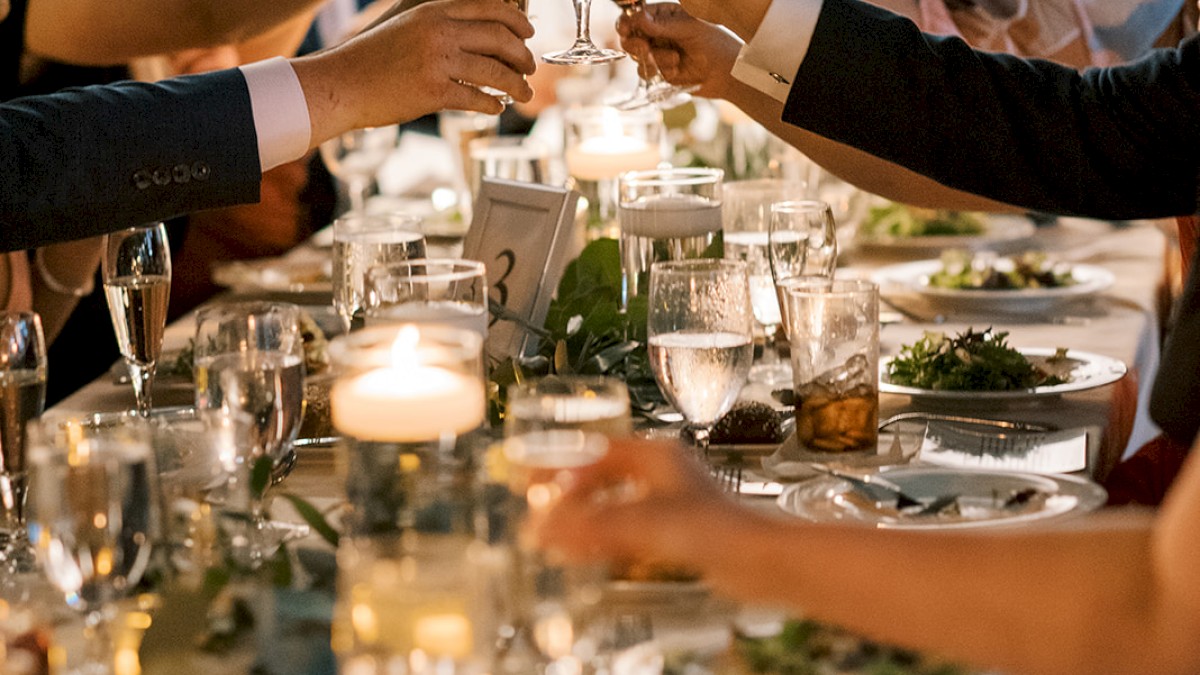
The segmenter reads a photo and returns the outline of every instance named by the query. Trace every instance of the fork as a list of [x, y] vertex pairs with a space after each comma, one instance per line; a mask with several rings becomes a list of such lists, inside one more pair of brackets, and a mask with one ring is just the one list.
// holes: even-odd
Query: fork
[[950, 422], [1024, 431], [1055, 431], [1054, 427], [1035, 423], [1008, 421], [957, 415], [922, 412], [904, 412], [889, 417], [879, 423], [878, 428], [881, 431], [897, 423], [907, 421], [931, 421]]
[[736, 495], [740, 494], [745, 464], [742, 454], [738, 452], [730, 452], [721, 463], [710, 465], [710, 470], [714, 478], [726, 493]]

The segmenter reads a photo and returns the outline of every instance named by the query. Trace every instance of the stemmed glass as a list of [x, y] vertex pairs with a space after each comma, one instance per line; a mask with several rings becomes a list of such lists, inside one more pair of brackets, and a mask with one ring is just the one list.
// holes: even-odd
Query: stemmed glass
[[814, 200], [790, 200], [770, 204], [769, 252], [772, 275], [777, 286], [789, 278], [805, 276], [823, 276], [832, 278], [837, 262], [838, 247], [835, 222], [830, 205], [826, 202]]
[[745, 262], [719, 259], [655, 262], [651, 268], [648, 324], [649, 356], [656, 381], [664, 394], [686, 420], [686, 429], [701, 449], [706, 449], [711, 426], [731, 408], [747, 380], [753, 357], [753, 325], [747, 268]]
[[399, 143], [399, 127], [395, 125], [351, 130], [320, 144], [320, 155], [330, 173], [346, 183], [350, 201], [350, 211], [354, 213], [364, 213], [367, 195], [377, 172]]
[[299, 307], [286, 303], [248, 302], [208, 307], [198, 312], [195, 345], [196, 409], [201, 412], [221, 410], [246, 415], [250, 437], [238, 445], [238, 467], [233, 481], [241, 484], [232, 491], [235, 497], [244, 501], [256, 540], [248, 551], [251, 564], [265, 558], [279, 543], [299, 534], [290, 524], [267, 521], [265, 514], [264, 500], [265, 484], [259, 489], [252, 486], [259, 461], [270, 461], [272, 484], [280, 482], [290, 471], [296, 458], [292, 446], [299, 429], [303, 412], [305, 367]]
[[576, 19], [576, 38], [574, 43], [569, 49], [542, 55], [543, 60], [549, 63], [561, 65], [596, 64], [614, 61], [626, 57], [625, 53], [617, 50], [601, 48], [593, 43], [590, 36], [590, 18], [591, 0], [573, 0]]
[[[692, 93], [698, 90], [698, 86], [681, 86], [670, 83], [662, 76], [651, 53], [648, 49], [641, 57], [638, 64], [639, 78], [638, 86], [634, 93], [626, 99], [615, 102], [614, 106], [622, 110], [629, 110], [649, 106], [657, 106], [664, 109], [670, 109], [688, 102]], [[614, 0], [625, 16], [630, 17], [645, 11], [645, 0]]]
[[71, 420], [51, 420], [29, 425], [30, 503], [28, 528], [31, 540], [36, 543], [38, 559], [52, 585], [62, 592], [68, 605], [84, 616], [87, 649], [86, 662], [73, 672], [83, 675], [103, 675], [113, 672], [112, 644], [109, 628], [116, 615], [116, 602], [135, 587], [148, 567], [152, 548], [160, 537], [160, 505], [155, 464], [146, 423], [115, 427], [98, 427]]
[[46, 347], [39, 315], [32, 312], [1, 312], [0, 317], [0, 565], [12, 571], [20, 571], [32, 567], [32, 553], [25, 530], [26, 460], [26, 422], [41, 415], [44, 407], [46, 384]]
[[806, 184], [802, 181], [791, 181], [780, 179], [759, 179], [725, 183], [722, 208], [725, 258], [745, 261], [748, 267], [752, 308], [756, 321], [766, 334], [761, 362], [752, 368], [750, 379], [773, 385], [791, 381], [791, 367], [781, 361], [775, 348], [774, 335], [782, 322], [780, 302], [772, 275], [769, 251], [770, 204], [805, 196]]
[[147, 418], [152, 407], [151, 392], [156, 365], [161, 353], [170, 292], [171, 274], [171, 258], [165, 225], [160, 223], [136, 227], [105, 235], [105, 256], [102, 263], [103, 284], [119, 348], [130, 372], [138, 413]]
[[341, 216], [333, 224], [334, 243], [332, 252], [333, 264], [333, 305], [347, 332], [352, 328], [361, 325], [364, 316], [366, 275], [370, 269], [376, 266], [409, 259], [427, 257], [426, 242], [420, 231], [422, 222], [420, 217], [396, 213], [370, 214], [355, 213]]

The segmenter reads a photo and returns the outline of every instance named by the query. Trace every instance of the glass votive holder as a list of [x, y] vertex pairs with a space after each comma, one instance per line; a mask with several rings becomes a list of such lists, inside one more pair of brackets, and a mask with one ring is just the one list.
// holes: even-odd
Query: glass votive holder
[[566, 376], [549, 376], [509, 386], [505, 411], [505, 436], [516, 436], [534, 431], [558, 429], [571, 429], [604, 434], [611, 437], [628, 436], [632, 431], [629, 395], [627, 385], [619, 379], [599, 376], [570, 375]]
[[653, 107], [632, 111], [621, 111], [612, 107], [575, 107], [564, 114], [564, 140], [566, 170], [576, 188], [588, 202], [586, 233], [588, 239], [617, 236], [617, 179], [623, 172], [653, 169], [663, 160], [662, 144], [666, 134], [661, 112]]
[[481, 336], [477, 332], [447, 327], [400, 324], [367, 328], [332, 340], [329, 351], [336, 374], [330, 397], [332, 425], [346, 440], [348, 514], [345, 519], [351, 535], [389, 535], [408, 531], [440, 533], [471, 530], [475, 486], [470, 448], [458, 439], [478, 429], [485, 420], [486, 404]]
[[877, 284], [863, 280], [833, 280], [823, 277], [801, 277], [792, 279], [781, 285], [790, 345], [796, 401], [796, 439], [802, 450], [821, 453], [876, 452], [878, 437], [879, 294]]
[[452, 327], [473, 331], [486, 339], [489, 314], [486, 269], [483, 263], [460, 259], [414, 259], [371, 268], [367, 274], [366, 311], [365, 324], [369, 326], [403, 323]]
[[644, 171], [633, 171], [622, 174], [619, 181], [620, 250], [623, 279], [623, 304], [627, 309], [631, 299], [648, 294], [651, 265], [656, 262], [703, 258], [722, 229], [722, 192], [723, 172], [718, 169], [688, 168], [667, 168]]

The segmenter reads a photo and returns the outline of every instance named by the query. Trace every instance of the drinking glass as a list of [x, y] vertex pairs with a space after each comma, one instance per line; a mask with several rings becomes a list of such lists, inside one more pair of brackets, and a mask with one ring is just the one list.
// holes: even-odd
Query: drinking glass
[[319, 149], [323, 161], [331, 174], [346, 183], [350, 202], [350, 213], [361, 213], [365, 211], [366, 200], [377, 172], [398, 145], [399, 139], [399, 128], [396, 124], [380, 127], [369, 127], [345, 132], [322, 143]]
[[709, 432], [713, 424], [731, 408], [747, 380], [753, 357], [753, 324], [747, 267], [745, 262], [720, 259], [655, 262], [651, 269], [648, 324], [649, 356], [656, 381], [666, 397], [684, 417], [687, 430], [702, 450], [707, 448]]
[[617, 50], [601, 48], [593, 43], [590, 36], [590, 18], [591, 0], [572, 0], [576, 19], [576, 38], [572, 46], [568, 49], [542, 55], [542, 59], [548, 63], [563, 65], [596, 64], [614, 61], [626, 57], [625, 53]]
[[808, 276], [823, 276], [832, 278], [836, 267], [838, 250], [836, 226], [830, 205], [826, 202], [815, 200], [790, 200], [770, 204], [769, 253], [772, 275], [776, 284], [793, 277]]
[[752, 368], [750, 379], [772, 385], [791, 380], [790, 367], [779, 358], [775, 345], [775, 334], [781, 322], [780, 303], [772, 276], [769, 249], [770, 208], [773, 203], [805, 197], [805, 182], [776, 179], [757, 179], [726, 183], [723, 192], [723, 225], [725, 258], [746, 261], [748, 268], [752, 308], [756, 322], [764, 330], [765, 338], [762, 360]]
[[444, 110], [438, 113], [438, 134], [450, 147], [453, 166], [453, 186], [457, 201], [458, 211], [465, 222], [471, 222], [473, 207], [471, 188], [478, 182], [478, 177], [473, 174], [475, 167], [471, 160], [469, 149], [470, 143], [477, 139], [497, 137], [499, 130], [499, 115], [490, 115], [472, 111]]
[[659, 261], [674, 261], [703, 257], [709, 250], [722, 227], [721, 217], [723, 172], [718, 169], [671, 168], [624, 173], [619, 180], [619, 218], [621, 231], [620, 246], [623, 280], [623, 305], [627, 308], [634, 297], [645, 296], [648, 290], [651, 265]]
[[486, 269], [482, 262], [457, 259], [432, 259], [418, 258], [370, 268], [367, 274], [365, 309], [365, 322], [368, 326], [397, 323], [433, 324], [470, 330], [486, 338], [489, 314]]
[[27, 483], [26, 466], [26, 423], [42, 414], [45, 401], [47, 358], [46, 347], [39, 315], [34, 312], [0, 312], [0, 509], [0, 565], [14, 572], [29, 569], [32, 563], [32, 552], [26, 535], [24, 515]]
[[152, 406], [151, 393], [156, 365], [161, 353], [169, 299], [171, 276], [171, 259], [166, 229], [162, 222], [111, 233], [105, 236], [105, 256], [102, 263], [103, 284], [119, 348], [129, 370], [138, 410], [143, 417], [148, 416]]
[[255, 539], [247, 552], [249, 564], [254, 564], [271, 553], [279, 543], [298, 534], [288, 524], [268, 521], [265, 516], [263, 495], [248, 489], [259, 460], [271, 462], [271, 483], [279, 483], [290, 471], [296, 458], [292, 446], [302, 421], [305, 367], [299, 307], [286, 303], [248, 302], [212, 306], [201, 310], [196, 317], [195, 360], [196, 410], [201, 411], [223, 411], [245, 415], [249, 423], [247, 438], [239, 439], [235, 480], [248, 491], [234, 491], [237, 498], [245, 501], [245, 507]]
[[796, 439], [803, 450], [821, 453], [876, 452], [878, 411], [879, 309], [878, 287], [872, 282], [861, 280], [837, 280], [810, 276], [790, 279], [782, 288], [791, 353], [796, 401]]
[[414, 258], [426, 258], [426, 242], [420, 231], [422, 221], [419, 217], [406, 214], [385, 213], [381, 214], [348, 214], [335, 220], [333, 226], [334, 241], [332, 253], [333, 265], [333, 305], [346, 331], [361, 326], [364, 310], [366, 274], [373, 266]]
[[[681, 86], [670, 83], [662, 76], [651, 53], [647, 50], [641, 57], [638, 64], [639, 80], [637, 88], [631, 96], [614, 104], [618, 109], [629, 110], [649, 106], [656, 106], [663, 109], [674, 108], [691, 100], [691, 94], [699, 89], [699, 86]], [[632, 16], [645, 11], [645, 0], [613, 0], [626, 16]]]
[[550, 169], [550, 152], [547, 146], [535, 139], [524, 137], [500, 136], [473, 139], [467, 144], [471, 167], [467, 173], [471, 183], [469, 187], [472, 200], [477, 199], [483, 178], [496, 178], [514, 181], [543, 184], [551, 184]]
[[566, 376], [549, 376], [509, 386], [505, 411], [505, 432], [509, 437], [536, 431], [558, 429], [571, 429], [605, 434], [612, 437], [626, 436], [632, 433], [629, 393], [626, 384], [619, 379], [599, 376], [570, 375]]
[[160, 501], [154, 459], [145, 423], [111, 428], [95, 428], [75, 420], [45, 420], [29, 426], [29, 466], [30, 496], [28, 522], [30, 540], [36, 543], [38, 559], [48, 579], [63, 595], [68, 605], [84, 617], [87, 652], [86, 662], [74, 672], [90, 675], [112, 673], [113, 664], [112, 643], [109, 629], [116, 614], [116, 602], [132, 590], [146, 571], [152, 549], [159, 540]]

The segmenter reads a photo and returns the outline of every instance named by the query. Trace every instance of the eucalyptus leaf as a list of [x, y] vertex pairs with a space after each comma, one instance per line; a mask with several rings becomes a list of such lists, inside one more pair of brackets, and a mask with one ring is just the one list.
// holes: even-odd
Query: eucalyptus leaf
[[308, 501], [297, 495], [290, 493], [283, 493], [281, 496], [289, 501], [304, 521], [328, 543], [335, 548], [339, 545], [340, 534], [329, 524], [324, 514]]
[[582, 370], [589, 373], [602, 374], [608, 373], [629, 356], [642, 347], [641, 343], [634, 341], [627, 341], [616, 344], [601, 351], [590, 358], [586, 365]]

